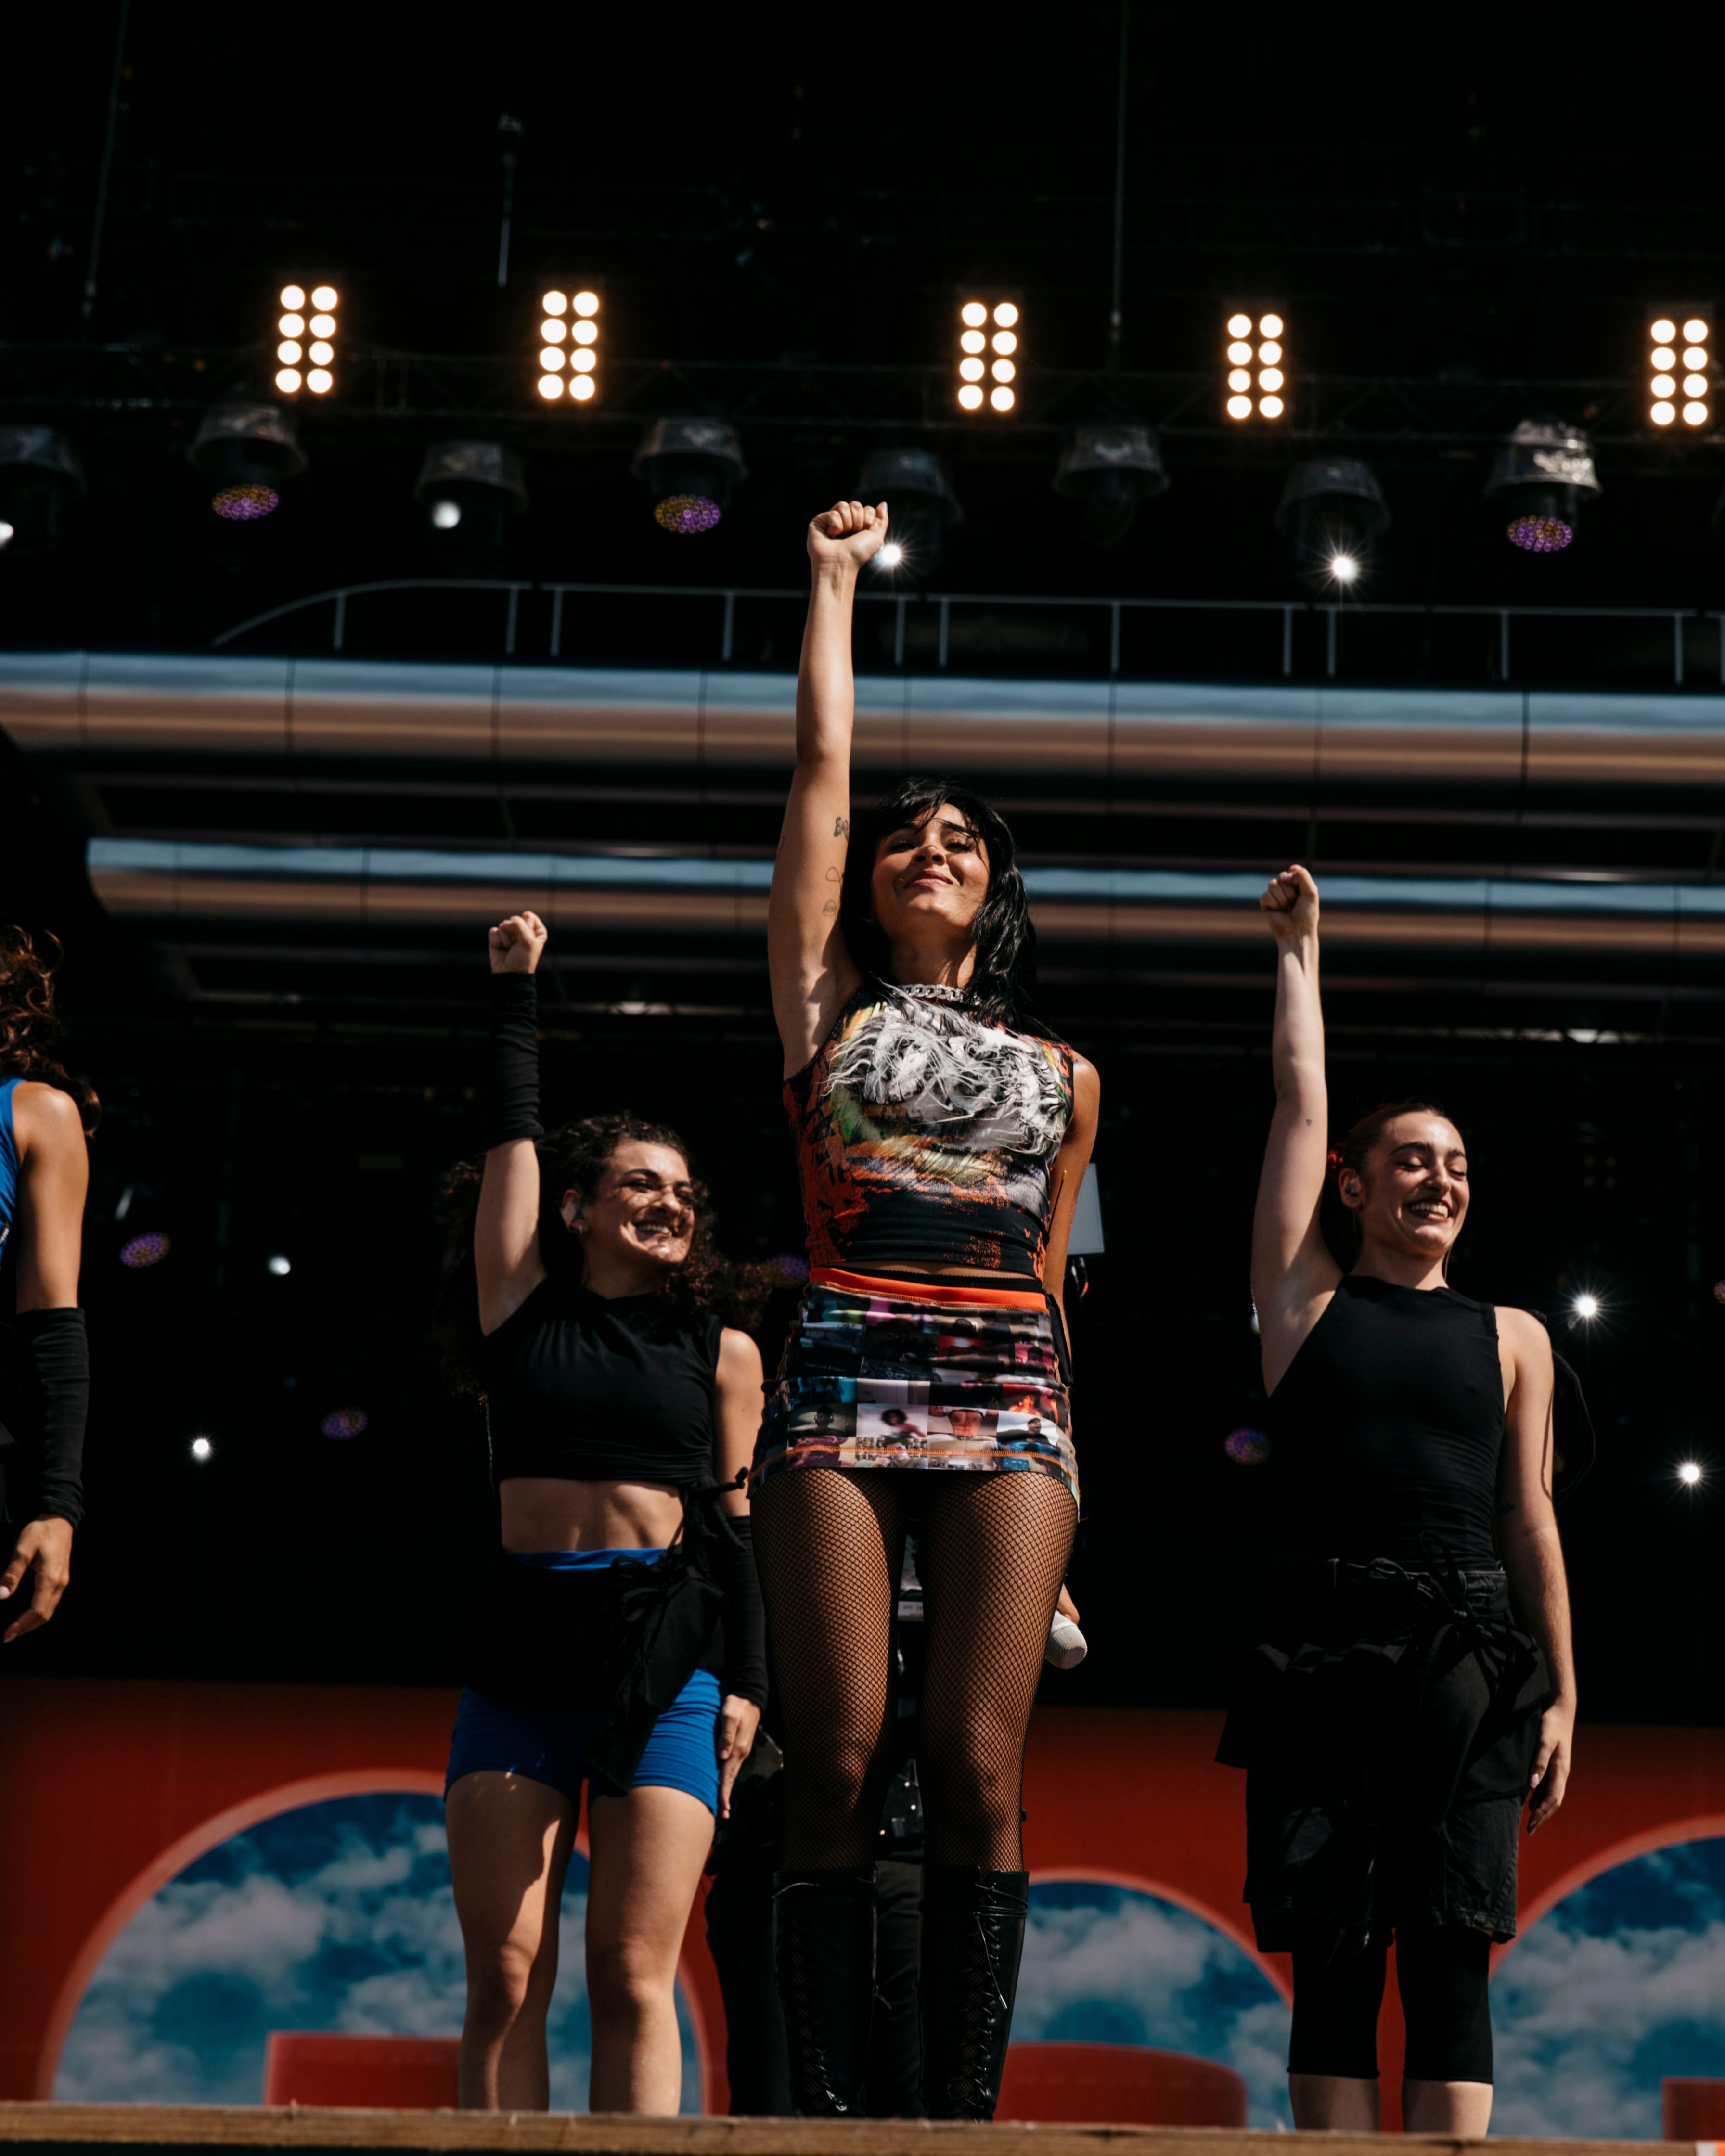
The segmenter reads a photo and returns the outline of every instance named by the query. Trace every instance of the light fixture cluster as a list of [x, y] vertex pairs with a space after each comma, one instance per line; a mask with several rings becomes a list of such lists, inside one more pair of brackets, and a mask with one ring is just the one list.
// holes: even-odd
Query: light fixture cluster
[[334, 286], [323, 283], [309, 290], [292, 282], [280, 289], [275, 388], [284, 396], [297, 396], [302, 390], [324, 396], [333, 388], [339, 294]]
[[963, 411], [975, 412], [987, 408], [1004, 415], [1013, 411], [1018, 401], [1020, 307], [1014, 300], [965, 297], [960, 300], [957, 400]]
[[1674, 315], [1660, 315], [1651, 321], [1648, 331], [1648, 418], [1655, 427], [1664, 429], [1678, 423], [1694, 429], [1707, 424], [1710, 414], [1710, 320], [1697, 311], [1679, 321]]
[[1255, 321], [1245, 312], [1235, 312], [1226, 321], [1227, 396], [1224, 410], [1230, 419], [1243, 422], [1255, 414], [1269, 421], [1280, 420], [1285, 414], [1284, 321], [1277, 313], [1266, 312]]
[[542, 317], [538, 325], [538, 394], [548, 403], [567, 398], [578, 403], [590, 401], [596, 393], [600, 301], [598, 293], [586, 288], [571, 292], [552, 288], [542, 294]]

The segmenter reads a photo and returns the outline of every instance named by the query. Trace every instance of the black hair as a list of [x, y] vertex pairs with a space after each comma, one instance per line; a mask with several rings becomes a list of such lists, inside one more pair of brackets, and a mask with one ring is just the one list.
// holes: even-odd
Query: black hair
[[[1389, 1123], [1404, 1114], [1429, 1113], [1454, 1122], [1442, 1106], [1428, 1099], [1418, 1098], [1382, 1103], [1356, 1121], [1329, 1154], [1320, 1213], [1320, 1228], [1332, 1255], [1344, 1272], [1350, 1271], [1359, 1258], [1363, 1243], [1358, 1215], [1341, 1198], [1339, 1185], [1343, 1174], [1363, 1175], [1371, 1154]], [[1444, 1270], [1447, 1276], [1450, 1251], [1445, 1252]]]
[[23, 927], [0, 923], [0, 1079], [13, 1076], [50, 1085], [67, 1093], [77, 1104], [86, 1137], [94, 1134], [100, 1116], [100, 1101], [95, 1090], [83, 1079], [71, 1075], [48, 1053], [61, 1029], [55, 1008], [54, 977], [61, 956], [58, 938], [44, 932], [40, 947]]
[[988, 889], [974, 924], [975, 962], [968, 988], [980, 1017], [991, 1024], [1015, 1024], [1035, 988], [1035, 937], [1010, 828], [996, 811], [974, 791], [942, 778], [906, 776], [880, 802], [855, 814], [840, 899], [840, 923], [850, 956], [864, 973], [888, 983], [893, 978], [887, 938], [874, 918], [871, 886], [877, 846], [883, 839], [910, 824], [920, 827], [945, 803], [956, 808], [987, 850]]
[[[676, 1131], [625, 1111], [591, 1116], [555, 1130], [535, 1142], [540, 1171], [539, 1250], [548, 1274], [579, 1284], [584, 1277], [583, 1245], [562, 1217], [564, 1195], [572, 1188], [591, 1194], [619, 1147], [630, 1142], [661, 1145], [680, 1154], [691, 1167], [695, 1224], [687, 1260], [665, 1275], [666, 1299], [689, 1315], [715, 1314], [726, 1324], [747, 1330], [771, 1291], [783, 1283], [773, 1267], [727, 1260], [714, 1245], [715, 1219], [707, 1188], [695, 1173], [688, 1147]], [[438, 1210], [445, 1242], [437, 1321], [444, 1378], [456, 1392], [482, 1396], [485, 1383], [472, 1240], [483, 1174], [483, 1161], [458, 1163], [442, 1179]]]

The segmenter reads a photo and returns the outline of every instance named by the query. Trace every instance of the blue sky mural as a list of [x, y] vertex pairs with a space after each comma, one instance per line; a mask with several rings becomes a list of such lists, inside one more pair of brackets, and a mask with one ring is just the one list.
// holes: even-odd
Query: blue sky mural
[[1095, 2041], [1153, 2046], [1217, 2060], [1242, 2075], [1248, 2085], [1253, 2127], [1291, 2127], [1286, 2076], [1290, 2010], [1252, 1958], [1227, 1936], [1189, 1911], [1154, 1895], [1091, 1881], [1041, 1883], [1034, 1887], [1014, 2035], [1023, 2041]]
[[[283, 1813], [225, 1842], [188, 1866], [141, 1909], [109, 1951], [82, 2003], [63, 2053], [54, 2093], [61, 2100], [256, 2103], [261, 2096], [265, 2041], [272, 2028], [433, 2036], [459, 2035], [465, 1994], [461, 1944], [453, 1903], [440, 1801], [428, 1795], [390, 1794], [341, 1799]], [[590, 2035], [581, 1950], [587, 1871], [578, 1856], [572, 1861], [563, 1906], [564, 1949], [550, 2020], [552, 2105], [559, 2110], [586, 2107]], [[684, 2015], [684, 2110], [699, 2110], [701, 2090], [691, 2033]]]
[[1661, 2130], [1660, 2082], [1664, 2076], [1725, 2076], [1725, 1840], [1712, 1838], [1672, 1845], [1601, 1873], [1548, 1912], [1503, 1961], [1491, 1988], [1498, 2084], [1492, 2130], [1502, 2134], [1658, 2138]]

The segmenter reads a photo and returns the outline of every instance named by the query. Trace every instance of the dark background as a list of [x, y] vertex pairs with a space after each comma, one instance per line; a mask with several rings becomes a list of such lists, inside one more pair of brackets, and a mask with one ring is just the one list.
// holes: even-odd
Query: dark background
[[[884, 439], [939, 447], [966, 508], [942, 574], [966, 591], [1281, 598], [1297, 588], [1271, 517], [1291, 456], [1342, 444], [1373, 459], [1395, 516], [1367, 596], [1402, 601], [1718, 607], [1718, 442], [1654, 440], [1635, 416], [1645, 307], [1707, 300], [1725, 252], [1709, 79], [1650, 36], [1645, 54], [1548, 42], [1515, 18], [1404, 54], [1376, 18], [1217, 25], [1136, 8], [1128, 69], [1125, 321], [1119, 367], [1106, 377], [1119, 14], [1084, 4], [1035, 23], [941, 10], [762, 23], [677, 11], [633, 28], [565, 11], [445, 27], [361, 9], [333, 23], [134, 4], [95, 303], [80, 314], [112, 58], [112, 10], [64, 12], [14, 33], [0, 419], [51, 423], [76, 441], [90, 492], [59, 552], [0, 566], [0, 646], [197, 650], [247, 615], [346, 581], [438, 572], [411, 484], [428, 440], [482, 430], [521, 450], [532, 498], [503, 567], [523, 578], [793, 586], [804, 521]], [[396, 967], [300, 966], [290, 995], [239, 957], [195, 980], [141, 928], [103, 916], [82, 876], [85, 812], [58, 778], [0, 747], [0, 914], [63, 937], [68, 1060], [102, 1092], [85, 1272], [98, 1377], [76, 1583], [49, 1634], [6, 1651], [13, 1668], [116, 1674], [450, 1681], [461, 1599], [493, 1535], [480, 1417], [441, 1387], [429, 1325], [439, 1260], [431, 1202], [440, 1170], [476, 1147], [480, 952], [449, 946]], [[1705, 1592], [1717, 1537], [1721, 1028], [1710, 1002], [1674, 1004], [1651, 979], [1621, 1010], [1360, 991], [1332, 998], [1332, 1101], [1337, 1126], [1380, 1099], [1435, 1093], [1469, 1133], [1476, 1198], [1455, 1284], [1545, 1312], [1588, 1383], [1601, 1460], [1565, 1507], [1585, 1712], [1617, 1719], [1717, 1719]], [[1260, 972], [1223, 986], [1050, 977], [1045, 1013], [1103, 1071], [1100, 1170], [1110, 1246], [1074, 1317], [1087, 1520], [1072, 1575], [1094, 1651], [1045, 1696], [1076, 1703], [1216, 1704], [1250, 1587], [1266, 1476], [1225, 1456], [1224, 1436], [1262, 1418], [1245, 1276], [1247, 1220], [1268, 1104], [1269, 947]], [[558, 1114], [626, 1103], [685, 1130], [740, 1255], [801, 1247], [763, 978], [746, 971], [656, 1012], [657, 974], [547, 997], [547, 1097]], [[218, 529], [184, 449], [213, 393], [263, 377], [278, 285], [335, 280], [353, 390], [300, 416], [311, 468], [265, 526]], [[1024, 293], [1027, 364], [1070, 377], [1066, 404], [1017, 428], [959, 428], [927, 380], [965, 279]], [[1517, 557], [1479, 489], [1507, 427], [1548, 409], [1594, 429], [1605, 492], [1566, 556]], [[1157, 424], [1173, 485], [1115, 552], [1090, 551], [1048, 484], [1061, 424], [1108, 410]], [[1203, 845], [1147, 822], [1105, 839], [1036, 824], [1032, 852], [1246, 865], [1453, 863], [1430, 831], [1393, 824], [1353, 842], [1303, 818]], [[628, 461], [653, 410], [715, 410], [742, 427], [751, 473], [720, 529], [696, 543], [658, 531]], [[599, 283], [618, 395], [552, 419], [531, 408], [535, 290], [550, 275]], [[1235, 303], [1278, 306], [1301, 390], [1286, 434], [1219, 421], [1218, 325]], [[588, 844], [660, 834], [771, 846], [766, 808], [718, 833], [625, 800], [572, 807], [560, 829]], [[183, 797], [117, 816], [117, 828], [247, 835], [268, 819]], [[1672, 873], [1664, 840], [1577, 831], [1563, 865]], [[1725, 806], [1698, 797], [1683, 871], [1713, 877]], [[520, 148], [509, 286], [495, 285], [503, 141]], [[388, 834], [449, 843], [454, 811], [405, 804]], [[395, 650], [468, 650], [417, 616], [382, 638]], [[120, 1247], [149, 1230], [172, 1239], [160, 1265], [124, 1269]], [[319, 1424], [349, 1406], [368, 1416], [363, 1435], [332, 1443]], [[597, 617], [563, 656], [616, 656]], [[1592, 1327], [1567, 1323], [1581, 1288], [1604, 1305]], [[1418, 656], [1384, 663], [1375, 679], [1417, 683]], [[788, 665], [793, 629], [748, 661]], [[242, 648], [301, 649], [291, 625]], [[1219, 641], [1205, 669], [1248, 674]]]

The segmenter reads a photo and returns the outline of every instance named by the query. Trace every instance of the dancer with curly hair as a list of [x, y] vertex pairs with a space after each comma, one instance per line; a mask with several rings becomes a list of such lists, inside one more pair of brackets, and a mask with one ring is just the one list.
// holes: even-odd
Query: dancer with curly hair
[[1553, 1351], [1532, 1313], [1472, 1301], [1449, 1286], [1450, 1259], [1470, 1208], [1469, 1160], [1457, 1127], [1431, 1101], [1389, 1103], [1361, 1119], [1330, 1152], [1323, 1023], [1318, 988], [1319, 891], [1309, 872], [1296, 865], [1273, 879], [1260, 901], [1279, 959], [1271, 1062], [1276, 1096], [1253, 1223], [1251, 1276], [1271, 1419], [1281, 1542], [1260, 1641], [1248, 1656], [1219, 1758], [1247, 1771], [1247, 1895], [1260, 1949], [1291, 1952], [1294, 1987], [1289, 2087], [1297, 2128], [1375, 2130], [1379, 2115], [1376, 2035], [1392, 1936], [1408, 2034], [1401, 2108], [1408, 2132], [1476, 2138], [1489, 2128], [1493, 2065], [1487, 1981], [1491, 1947], [1516, 1935], [1517, 1842], [1523, 1806], [1536, 1832], [1563, 1804], [1570, 1768], [1576, 1689], [1563, 1557], [1553, 1510]]
[[535, 972], [547, 938], [537, 916], [522, 912], [490, 929], [492, 1021], [485, 1166], [457, 1171], [444, 1188], [450, 1214], [468, 1232], [444, 1296], [485, 1402], [504, 1551], [475, 1632], [449, 1756], [445, 1799], [449, 1856], [469, 1974], [459, 2084], [465, 2107], [542, 2110], [549, 2101], [546, 2017], [557, 1973], [559, 1904], [585, 1782], [591, 1864], [585, 1950], [593, 2029], [592, 2109], [675, 2113], [681, 2056], [673, 1989], [682, 1938], [717, 1816], [725, 1816], [766, 1696], [763, 1625], [742, 1482], [760, 1418], [762, 1371], [757, 1348], [720, 1306], [739, 1282], [713, 1251], [702, 1192], [675, 1132], [624, 1115], [597, 1116], [547, 1137], [539, 1122]]
[[771, 891], [768, 958], [808, 1230], [810, 1280], [762, 1424], [754, 1477], [756, 1537], [785, 1737], [788, 1817], [774, 1919], [793, 2098], [802, 2113], [859, 2114], [865, 2102], [875, 1937], [872, 1866], [891, 1748], [894, 1608], [907, 1529], [916, 1534], [927, 1639], [916, 1753], [927, 1820], [921, 1992], [923, 2106], [933, 2118], [990, 2118], [999, 2095], [1027, 1911], [1019, 1803], [1027, 1727], [1076, 1525], [1077, 1489], [1060, 1293], [1074, 1207], [1097, 1124], [1099, 1080], [1071, 1048], [1029, 1027], [1022, 1007], [1034, 942], [1009, 829], [982, 798], [944, 780], [906, 779], [853, 829], [850, 773], [854, 699], [850, 639], [856, 578], [886, 536], [887, 508], [841, 501], [809, 527], [813, 587], [797, 695], [797, 760]]
[[47, 1054], [59, 1030], [53, 989], [57, 953], [47, 956], [22, 927], [0, 927], [0, 1308], [14, 1312], [9, 1348], [0, 1347], [0, 1597], [14, 1609], [0, 1611], [0, 1643], [11, 1643], [49, 1622], [69, 1581], [72, 1540], [83, 1516], [82, 1455], [89, 1393], [89, 1356], [84, 1312], [78, 1306], [83, 1215], [88, 1183], [86, 1140], [100, 1115], [95, 1096]]

